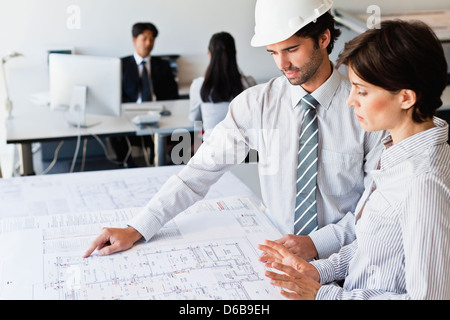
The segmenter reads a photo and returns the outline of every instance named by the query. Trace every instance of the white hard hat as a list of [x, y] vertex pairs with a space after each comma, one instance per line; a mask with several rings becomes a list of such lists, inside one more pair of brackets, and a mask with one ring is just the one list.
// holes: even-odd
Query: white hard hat
[[314, 21], [325, 13], [333, 6], [333, 0], [257, 0], [255, 11], [255, 33], [251, 41], [251, 45], [255, 47], [268, 45], [283, 41], [295, 34], [299, 30], [311, 22]]

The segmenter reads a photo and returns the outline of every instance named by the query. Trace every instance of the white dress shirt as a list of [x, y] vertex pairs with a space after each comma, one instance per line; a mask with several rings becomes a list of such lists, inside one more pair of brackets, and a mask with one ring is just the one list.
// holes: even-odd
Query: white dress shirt
[[[299, 134], [304, 111], [300, 106], [299, 101], [307, 92], [300, 86], [293, 86], [283, 75], [266, 83], [248, 88], [230, 103], [229, 111], [225, 119], [215, 127], [210, 136], [201, 146], [194, 156], [179, 174], [170, 178], [140, 213], [128, 224], [137, 229], [147, 241], [169, 220], [205, 196], [210, 186], [218, 180], [232, 166], [241, 162], [250, 149], [258, 150], [259, 159], [258, 166], [262, 197], [268, 216], [283, 234], [293, 233], [297, 169], [297, 155], [299, 147]], [[319, 253], [319, 257], [327, 257], [354, 240], [354, 209], [365, 188], [366, 174], [375, 168], [382, 149], [380, 142], [383, 132], [369, 133], [362, 130], [351, 108], [345, 105], [351, 86], [347, 79], [335, 69], [329, 79], [311, 95], [321, 104], [317, 109], [319, 126], [319, 151], [317, 204], [319, 229], [310, 235]]]
[[[450, 299], [450, 147], [447, 143], [448, 135], [448, 124], [440, 119], [434, 118], [435, 127], [412, 136], [386, 149], [382, 154], [380, 169], [373, 172], [373, 186], [366, 190], [357, 207], [356, 212], [362, 209], [361, 217], [356, 220], [356, 240], [328, 259], [311, 262], [319, 271], [322, 284], [346, 278], [343, 287], [329, 285], [321, 286], [316, 299]], [[384, 140], [387, 146], [391, 144], [390, 136]]]

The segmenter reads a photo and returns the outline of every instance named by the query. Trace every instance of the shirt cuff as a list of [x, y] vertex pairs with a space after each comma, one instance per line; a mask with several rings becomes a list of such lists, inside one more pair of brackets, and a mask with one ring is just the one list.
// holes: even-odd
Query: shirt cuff
[[333, 284], [329, 284], [331, 285], [324, 285], [320, 287], [316, 295], [315, 299], [318, 300], [341, 300], [340, 297], [343, 291], [343, 288]]
[[144, 208], [144, 211], [134, 217], [128, 222], [128, 226], [132, 227], [138, 231], [147, 242], [163, 227], [160, 222], [156, 217], [156, 216], [148, 212]]
[[131, 219], [128, 223], [128, 225], [134, 228], [148, 241], [170, 220], [174, 218], [178, 214], [202, 198], [204, 196], [198, 194], [186, 185], [184, 181], [179, 176], [175, 175], [170, 177], [167, 181], [145, 206], [142, 211]]
[[341, 245], [339, 241], [334, 234], [333, 230], [327, 226], [325, 226], [310, 234], [309, 235], [315, 246], [318, 253], [318, 258], [323, 259], [327, 258], [332, 254], [337, 252], [341, 249]]
[[321, 284], [325, 284], [330, 283], [338, 279], [336, 279], [335, 267], [332, 262], [326, 259], [320, 259], [322, 260], [317, 260], [309, 262], [317, 269], [320, 277], [320, 282]]

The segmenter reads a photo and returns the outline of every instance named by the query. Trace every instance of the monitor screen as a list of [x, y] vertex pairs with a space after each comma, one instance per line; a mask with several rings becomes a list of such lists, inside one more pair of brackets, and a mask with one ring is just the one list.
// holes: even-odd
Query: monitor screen
[[85, 112], [89, 114], [93, 114], [117, 116], [121, 115], [121, 62], [119, 58], [104, 57], [81, 55], [55, 54], [50, 54], [49, 59], [49, 79], [50, 105], [52, 109], [69, 108], [75, 87], [83, 86], [86, 87], [86, 106]]

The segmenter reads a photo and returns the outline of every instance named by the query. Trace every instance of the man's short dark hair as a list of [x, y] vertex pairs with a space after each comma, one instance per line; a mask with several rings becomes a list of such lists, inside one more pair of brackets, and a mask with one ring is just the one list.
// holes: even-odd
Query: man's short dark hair
[[298, 37], [302, 37], [311, 38], [315, 43], [317, 48], [318, 46], [319, 37], [328, 29], [330, 32], [330, 43], [327, 48], [328, 55], [332, 52], [335, 42], [341, 34], [341, 31], [335, 27], [335, 21], [333, 16], [330, 12], [326, 12], [326, 13], [319, 17], [316, 22], [312, 22], [307, 25], [295, 33]]
[[145, 22], [147, 23], [140, 22], [135, 24], [134, 24], [132, 28], [132, 34], [133, 38], [137, 38], [140, 34], [147, 30], [149, 30], [153, 33], [153, 37], [156, 38], [158, 34], [158, 30], [157, 30], [156, 26], [151, 23]]

